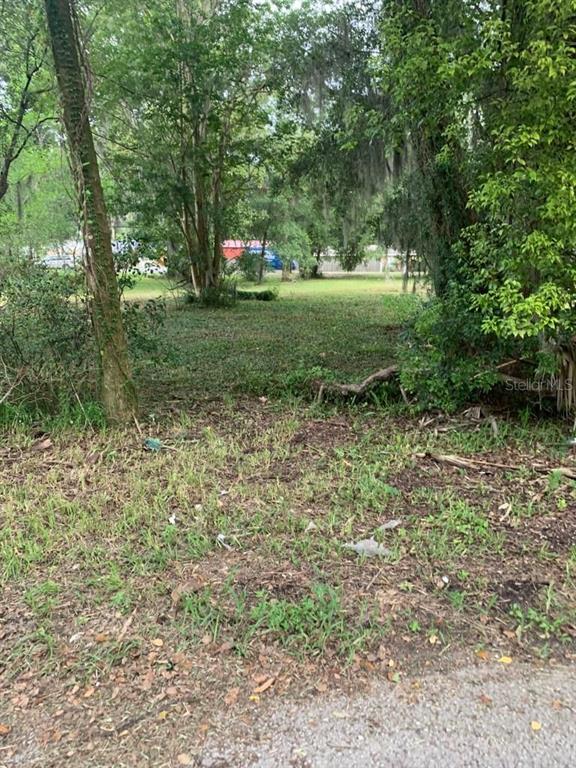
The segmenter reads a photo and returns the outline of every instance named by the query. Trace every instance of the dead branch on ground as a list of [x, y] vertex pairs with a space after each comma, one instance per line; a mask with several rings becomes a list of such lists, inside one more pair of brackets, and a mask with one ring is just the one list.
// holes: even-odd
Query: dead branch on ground
[[316, 402], [321, 402], [326, 395], [338, 395], [342, 397], [347, 397], [351, 396], [355, 397], [364, 395], [378, 383], [389, 381], [397, 376], [399, 370], [398, 366], [390, 366], [387, 368], [379, 370], [369, 376], [359, 384], [340, 384], [329, 382], [315, 381], [312, 386], [317, 390]]

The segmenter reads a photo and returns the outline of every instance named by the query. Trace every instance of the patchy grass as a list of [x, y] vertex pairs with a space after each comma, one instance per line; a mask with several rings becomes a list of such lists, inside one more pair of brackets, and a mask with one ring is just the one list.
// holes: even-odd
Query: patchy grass
[[[226, 411], [202, 412], [152, 429], [166, 446], [158, 453], [146, 453], [138, 436], [107, 433], [80, 438], [74, 433], [61, 433], [44, 453], [31, 452], [29, 437], [19, 434], [5, 462], [2, 490], [3, 527], [0, 548], [0, 574], [7, 589], [23, 598], [14, 609], [30, 623], [31, 636], [55, 618], [81, 620], [87, 604], [92, 630], [116, 623], [147, 600], [149, 608], [141, 612], [176, 613], [163, 627], [177, 645], [194, 646], [209, 632], [213, 642], [226, 640], [249, 655], [252, 640], [266, 634], [302, 654], [330, 648], [347, 656], [394, 631], [394, 614], [380, 613], [379, 589], [396, 590], [406, 581], [415, 587], [400, 602], [437, 611], [432, 624], [454, 625], [456, 640], [463, 626], [452, 608], [486, 611], [490, 604], [499, 622], [516, 616], [523, 632], [543, 626], [533, 611], [544, 611], [557, 638], [569, 638], [572, 618], [561, 598], [571, 592], [573, 580], [576, 487], [572, 481], [561, 482], [530, 470], [530, 459], [554, 461], [558, 434], [553, 427], [532, 425], [533, 447], [519, 466], [514, 437], [527, 451], [522, 426], [510, 432], [508, 448], [493, 452], [488, 429], [485, 455], [495, 455], [512, 466], [511, 472], [467, 473], [413, 457], [417, 454], [449, 448], [447, 437], [420, 430], [416, 424], [360, 410], [322, 416], [304, 406], [282, 413], [275, 406], [244, 401]], [[341, 548], [343, 543], [375, 535], [392, 552], [385, 561], [360, 558]], [[527, 595], [506, 592], [515, 579], [535, 587]], [[484, 427], [463, 422], [458, 429], [457, 445], [463, 431], [484, 432]], [[390, 518], [399, 521], [396, 528], [378, 531]], [[552, 585], [558, 600], [540, 593]], [[179, 609], [189, 618], [181, 628]], [[200, 580], [186, 586], [189, 574]]]
[[[290, 296], [290, 285], [276, 303], [244, 303], [231, 310], [173, 309], [166, 341], [182, 349], [165, 369], [144, 364], [138, 373], [150, 415], [143, 423], [144, 434], [60, 426], [39, 449], [37, 427], [26, 424], [8, 434], [0, 451], [0, 577], [4, 596], [0, 616], [0, 692], [10, 724], [28, 729], [13, 757], [23, 764], [59, 765], [72, 749], [76, 765], [111, 764], [105, 750], [114, 748], [113, 764], [131, 764], [128, 754], [140, 756], [143, 735], [154, 733], [154, 744], [177, 743], [181, 717], [197, 728], [211, 712], [237, 700], [249, 707], [266, 697], [299, 687], [337, 685], [348, 677], [356, 687], [377, 673], [398, 681], [410, 670], [447, 664], [450, 650], [484, 658], [540, 656], [571, 659], [576, 631], [576, 484], [552, 469], [575, 464], [574, 455], [564, 452], [562, 424], [497, 416], [498, 430], [466, 413], [455, 419], [412, 417], [399, 407], [388, 411], [370, 403], [348, 406], [310, 404], [296, 397], [294, 372], [318, 368], [326, 375], [352, 380], [394, 358], [397, 322], [413, 309], [413, 298], [367, 291]], [[477, 456], [510, 467], [462, 469], [419, 456], [428, 452]], [[341, 545], [373, 536], [389, 550], [387, 557], [361, 558]], [[157, 452], [143, 450], [143, 437], [157, 437], [164, 447]], [[551, 472], [535, 471], [535, 464], [548, 466]]]

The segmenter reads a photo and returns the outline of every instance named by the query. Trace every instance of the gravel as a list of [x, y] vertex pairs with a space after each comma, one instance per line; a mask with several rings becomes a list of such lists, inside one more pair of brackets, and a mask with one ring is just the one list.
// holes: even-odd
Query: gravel
[[528, 666], [485, 664], [442, 675], [431, 675], [419, 680], [407, 680], [397, 685], [377, 682], [369, 694], [352, 697], [324, 696], [301, 706], [284, 704], [257, 717], [250, 726], [237, 724], [234, 737], [221, 733], [209, 738], [196, 762], [201, 768], [436, 768], [493, 768], [573, 768], [576, 764], [576, 669], [565, 667], [537, 669]]

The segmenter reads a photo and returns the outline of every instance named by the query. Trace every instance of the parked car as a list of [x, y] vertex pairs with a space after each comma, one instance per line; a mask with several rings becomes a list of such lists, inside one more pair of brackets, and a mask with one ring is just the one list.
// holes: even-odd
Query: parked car
[[[227, 240], [222, 243], [222, 252], [226, 260], [230, 262], [236, 261], [244, 251], [254, 254], [261, 255], [262, 243], [256, 240]], [[265, 259], [270, 270], [282, 270], [282, 260], [276, 251], [272, 248], [266, 246], [264, 254]], [[292, 261], [291, 266], [292, 270], [296, 270], [298, 266], [297, 262]]]
[[72, 269], [81, 268], [84, 260], [84, 243], [79, 240], [68, 240], [48, 248], [39, 260], [45, 267], [52, 269]]
[[43, 257], [39, 262], [46, 267], [52, 269], [75, 269], [78, 265], [72, 256], [65, 255], [50, 255]]
[[[269, 269], [274, 270], [282, 270], [283, 268], [282, 260], [276, 251], [270, 248], [265, 248], [264, 257]], [[247, 249], [250, 253], [261, 254], [261, 247], [255, 246], [251, 246]], [[291, 265], [291, 270], [296, 270], [298, 267], [297, 262], [292, 260]]]

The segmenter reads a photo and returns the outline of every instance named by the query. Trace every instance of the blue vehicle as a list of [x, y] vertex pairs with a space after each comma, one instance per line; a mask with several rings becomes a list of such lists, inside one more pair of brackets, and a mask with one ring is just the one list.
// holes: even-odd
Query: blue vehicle
[[[282, 260], [276, 251], [269, 248], [265, 248], [264, 253], [264, 258], [270, 270], [283, 270]], [[247, 249], [249, 253], [259, 255], [261, 254], [261, 248], [257, 246], [251, 246]], [[291, 269], [294, 270], [298, 269], [298, 263], [292, 260], [291, 265]]]

